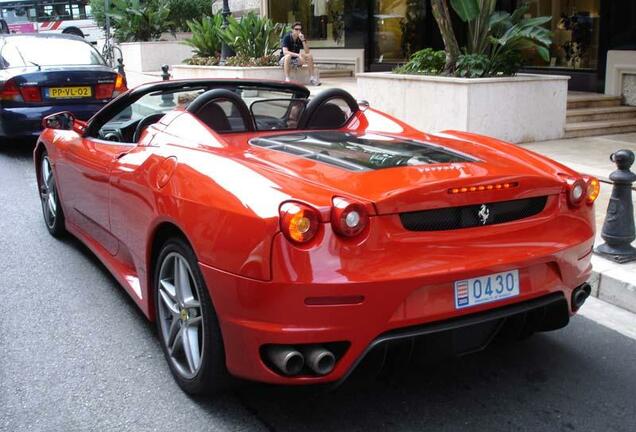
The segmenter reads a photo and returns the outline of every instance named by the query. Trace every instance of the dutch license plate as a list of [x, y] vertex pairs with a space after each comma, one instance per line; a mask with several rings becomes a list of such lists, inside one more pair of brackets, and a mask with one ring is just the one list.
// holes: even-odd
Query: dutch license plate
[[457, 281], [454, 283], [455, 297], [455, 307], [459, 309], [478, 305], [516, 296], [519, 295], [519, 270], [512, 270], [475, 278]]
[[87, 86], [78, 86], [74, 87], [55, 87], [47, 88], [46, 93], [48, 98], [86, 98], [92, 96], [92, 91], [91, 87]]

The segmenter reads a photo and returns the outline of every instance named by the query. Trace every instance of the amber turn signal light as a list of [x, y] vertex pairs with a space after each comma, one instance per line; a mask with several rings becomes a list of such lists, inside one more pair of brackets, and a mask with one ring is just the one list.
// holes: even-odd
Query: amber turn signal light
[[586, 200], [587, 204], [593, 204], [598, 197], [600, 193], [600, 184], [599, 180], [593, 177], [586, 177], [587, 187], [587, 191]]
[[290, 201], [282, 204], [279, 209], [280, 217], [281, 230], [287, 239], [294, 243], [300, 244], [309, 242], [316, 234], [319, 228], [320, 220], [318, 211], [307, 205], [299, 202]]

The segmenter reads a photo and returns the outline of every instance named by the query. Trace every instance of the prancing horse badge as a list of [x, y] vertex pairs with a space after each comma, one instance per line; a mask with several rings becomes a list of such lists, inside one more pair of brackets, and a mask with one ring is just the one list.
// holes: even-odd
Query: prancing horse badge
[[478, 216], [480, 220], [482, 225], [485, 225], [488, 221], [490, 215], [490, 211], [488, 207], [484, 204], [482, 204], [478, 213]]

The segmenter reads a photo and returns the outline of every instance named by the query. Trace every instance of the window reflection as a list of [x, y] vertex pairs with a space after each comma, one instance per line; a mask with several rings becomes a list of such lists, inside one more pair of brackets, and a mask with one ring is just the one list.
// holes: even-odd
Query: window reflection
[[[600, 0], [530, 0], [529, 5], [528, 17], [545, 16], [552, 16], [552, 21], [548, 24], [553, 32], [553, 43], [550, 49], [550, 67], [573, 69], [596, 69], [598, 64], [600, 11]], [[540, 59], [538, 55], [529, 52], [530, 65], [546, 66], [544, 61]], [[528, 0], [518, 1], [519, 6]]]
[[374, 8], [375, 38], [375, 49], [374, 58], [377, 63], [393, 63], [405, 61], [412, 53], [421, 48], [421, 41], [426, 24], [426, 2], [422, 0], [376, 0]]
[[299, 20], [303, 25], [303, 31], [311, 47], [345, 47], [344, 0], [269, 0], [269, 16], [276, 22], [291, 24]]

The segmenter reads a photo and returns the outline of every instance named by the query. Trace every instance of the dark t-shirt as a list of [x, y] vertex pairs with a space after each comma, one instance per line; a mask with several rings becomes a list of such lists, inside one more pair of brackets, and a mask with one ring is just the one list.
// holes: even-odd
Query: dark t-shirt
[[300, 38], [294, 39], [291, 32], [284, 36], [281, 42], [281, 52], [280, 59], [284, 56], [282, 48], [286, 47], [289, 51], [298, 54], [303, 48], [303, 44]]

